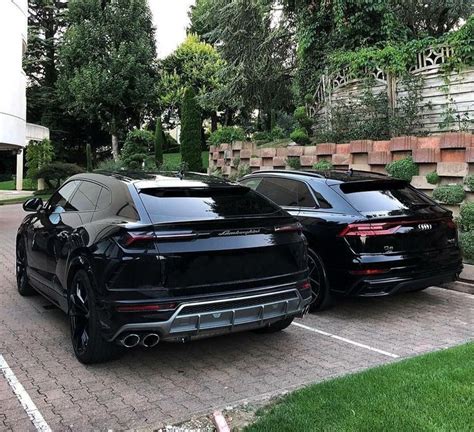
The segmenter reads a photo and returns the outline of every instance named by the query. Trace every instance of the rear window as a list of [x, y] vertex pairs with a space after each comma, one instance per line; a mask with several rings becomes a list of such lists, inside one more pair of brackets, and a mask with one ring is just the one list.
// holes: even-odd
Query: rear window
[[406, 210], [410, 210], [435, 204], [429, 198], [418, 192], [403, 181], [371, 181], [369, 182], [363, 182], [345, 183], [340, 185], [340, 189], [344, 194], [345, 199], [357, 210], [364, 215], [377, 214], [383, 213], [389, 215], [403, 214]]
[[177, 221], [221, 219], [246, 216], [251, 217], [263, 215], [277, 215], [282, 212], [278, 207], [250, 189], [242, 187], [232, 187], [215, 189], [203, 188], [175, 189], [141, 189], [140, 195], [153, 223], [161, 223]]

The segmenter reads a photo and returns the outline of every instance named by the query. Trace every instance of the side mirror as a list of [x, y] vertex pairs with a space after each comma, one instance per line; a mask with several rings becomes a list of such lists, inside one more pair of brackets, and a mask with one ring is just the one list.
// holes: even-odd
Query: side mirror
[[40, 198], [31, 198], [29, 199], [23, 203], [23, 210], [27, 212], [36, 212], [40, 210], [43, 206], [43, 200]]

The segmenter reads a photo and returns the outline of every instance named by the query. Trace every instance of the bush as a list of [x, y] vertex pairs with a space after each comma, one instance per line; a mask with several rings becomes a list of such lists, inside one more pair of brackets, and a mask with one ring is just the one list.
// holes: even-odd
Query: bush
[[82, 168], [75, 164], [66, 163], [60, 162], [53, 162], [43, 166], [36, 172], [35, 179], [43, 178], [46, 184], [48, 189], [54, 189], [58, 188], [61, 184], [61, 182], [65, 180], [71, 176], [77, 174], [84, 172]]
[[433, 192], [433, 198], [438, 201], [444, 204], [451, 205], [459, 204], [464, 200], [465, 196], [465, 192], [462, 185], [454, 184], [456, 185], [446, 185], [438, 186]]
[[312, 127], [313, 123], [312, 121], [307, 114], [306, 109], [304, 106], [300, 106], [295, 109], [294, 113], [294, 117], [295, 121], [297, 121], [300, 126], [300, 128], [305, 130], [308, 134], [312, 134]]
[[245, 134], [243, 129], [239, 127], [228, 126], [222, 127], [217, 129], [216, 131], [212, 132], [209, 138], [209, 142], [213, 145], [217, 145], [223, 143], [231, 143], [234, 141], [240, 141], [245, 140]]
[[299, 128], [293, 131], [290, 135], [290, 139], [293, 141], [298, 144], [305, 145], [310, 143], [310, 140], [308, 135], [305, 129]]
[[181, 132], [180, 136], [182, 161], [187, 164], [188, 169], [192, 171], [202, 171], [201, 145], [201, 128], [202, 124], [201, 115], [196, 99], [196, 94], [192, 88], [187, 88], [184, 94], [181, 112]]
[[474, 262], [474, 231], [468, 231], [466, 232], [462, 232], [459, 237], [461, 249], [464, 257], [467, 261], [471, 263]]
[[426, 179], [428, 183], [434, 185], [439, 183], [440, 179], [440, 178], [436, 171], [426, 174]]
[[163, 132], [162, 125], [160, 116], [156, 121], [156, 125], [154, 139], [154, 150], [155, 164], [158, 166], [163, 163], [163, 150], [166, 145], [166, 138]]
[[96, 171], [117, 171], [122, 169], [123, 168], [123, 164], [121, 160], [116, 161], [112, 158], [101, 161], [101, 162], [98, 163]]
[[267, 142], [272, 141], [272, 136], [270, 132], [260, 131], [256, 131], [252, 136], [252, 140], [255, 142], [259, 142], [263, 143]]
[[39, 169], [43, 166], [50, 163], [53, 159], [54, 154], [54, 150], [51, 141], [48, 139], [44, 139], [39, 142], [30, 142], [26, 148], [26, 157], [27, 177], [31, 179], [35, 179], [39, 178], [36, 175]]
[[282, 139], [287, 138], [287, 134], [285, 133], [284, 129], [278, 126], [276, 126], [272, 129], [271, 134], [272, 141], [273, 140], [278, 140]]
[[237, 179], [239, 179], [244, 176], [251, 173], [251, 169], [249, 165], [244, 163], [241, 164], [240, 163], [237, 169]]
[[154, 138], [153, 133], [145, 130], [138, 129], [128, 132], [121, 154], [121, 160], [124, 166], [129, 169], [141, 169], [144, 162], [153, 149], [154, 143]]
[[319, 161], [313, 165], [313, 169], [321, 171], [325, 171], [330, 170], [334, 167], [330, 161], [326, 160], [322, 159], [324, 160]]
[[419, 169], [417, 165], [413, 161], [411, 155], [409, 157], [395, 161], [386, 165], [386, 169], [389, 174], [396, 179], [405, 180], [409, 182], [411, 181], [413, 176], [419, 174]]
[[474, 175], [468, 175], [464, 180], [464, 184], [467, 186], [470, 191], [474, 191]]
[[462, 205], [460, 209], [460, 214], [458, 220], [459, 227], [463, 231], [469, 231], [474, 230], [474, 202], [469, 202]]
[[295, 156], [291, 157], [288, 157], [286, 160], [286, 165], [291, 168], [297, 170], [301, 169], [301, 165], [300, 158], [301, 157]]

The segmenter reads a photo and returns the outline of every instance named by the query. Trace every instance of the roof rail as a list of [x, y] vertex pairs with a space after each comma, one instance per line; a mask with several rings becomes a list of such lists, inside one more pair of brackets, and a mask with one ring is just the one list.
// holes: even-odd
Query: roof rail
[[273, 169], [269, 170], [260, 170], [252, 172], [251, 174], [260, 173], [285, 173], [301, 175], [307, 175], [319, 178], [324, 178], [324, 176], [320, 174], [316, 171], [310, 170], [296, 170], [276, 169]]

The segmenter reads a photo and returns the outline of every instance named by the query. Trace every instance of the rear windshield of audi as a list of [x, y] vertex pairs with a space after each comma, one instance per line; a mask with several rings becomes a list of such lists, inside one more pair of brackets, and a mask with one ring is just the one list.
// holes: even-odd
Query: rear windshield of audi
[[140, 190], [140, 196], [153, 223], [163, 223], [177, 221], [204, 220], [221, 219], [241, 217], [276, 216], [284, 215], [282, 210], [250, 189], [242, 187], [222, 188], [170, 188], [166, 189], [160, 188], [144, 189]]
[[425, 207], [436, 205], [436, 203], [410, 186], [405, 181], [389, 180], [383, 181], [350, 182], [339, 185], [340, 190], [343, 192], [345, 198], [356, 210], [365, 215], [399, 215]]

